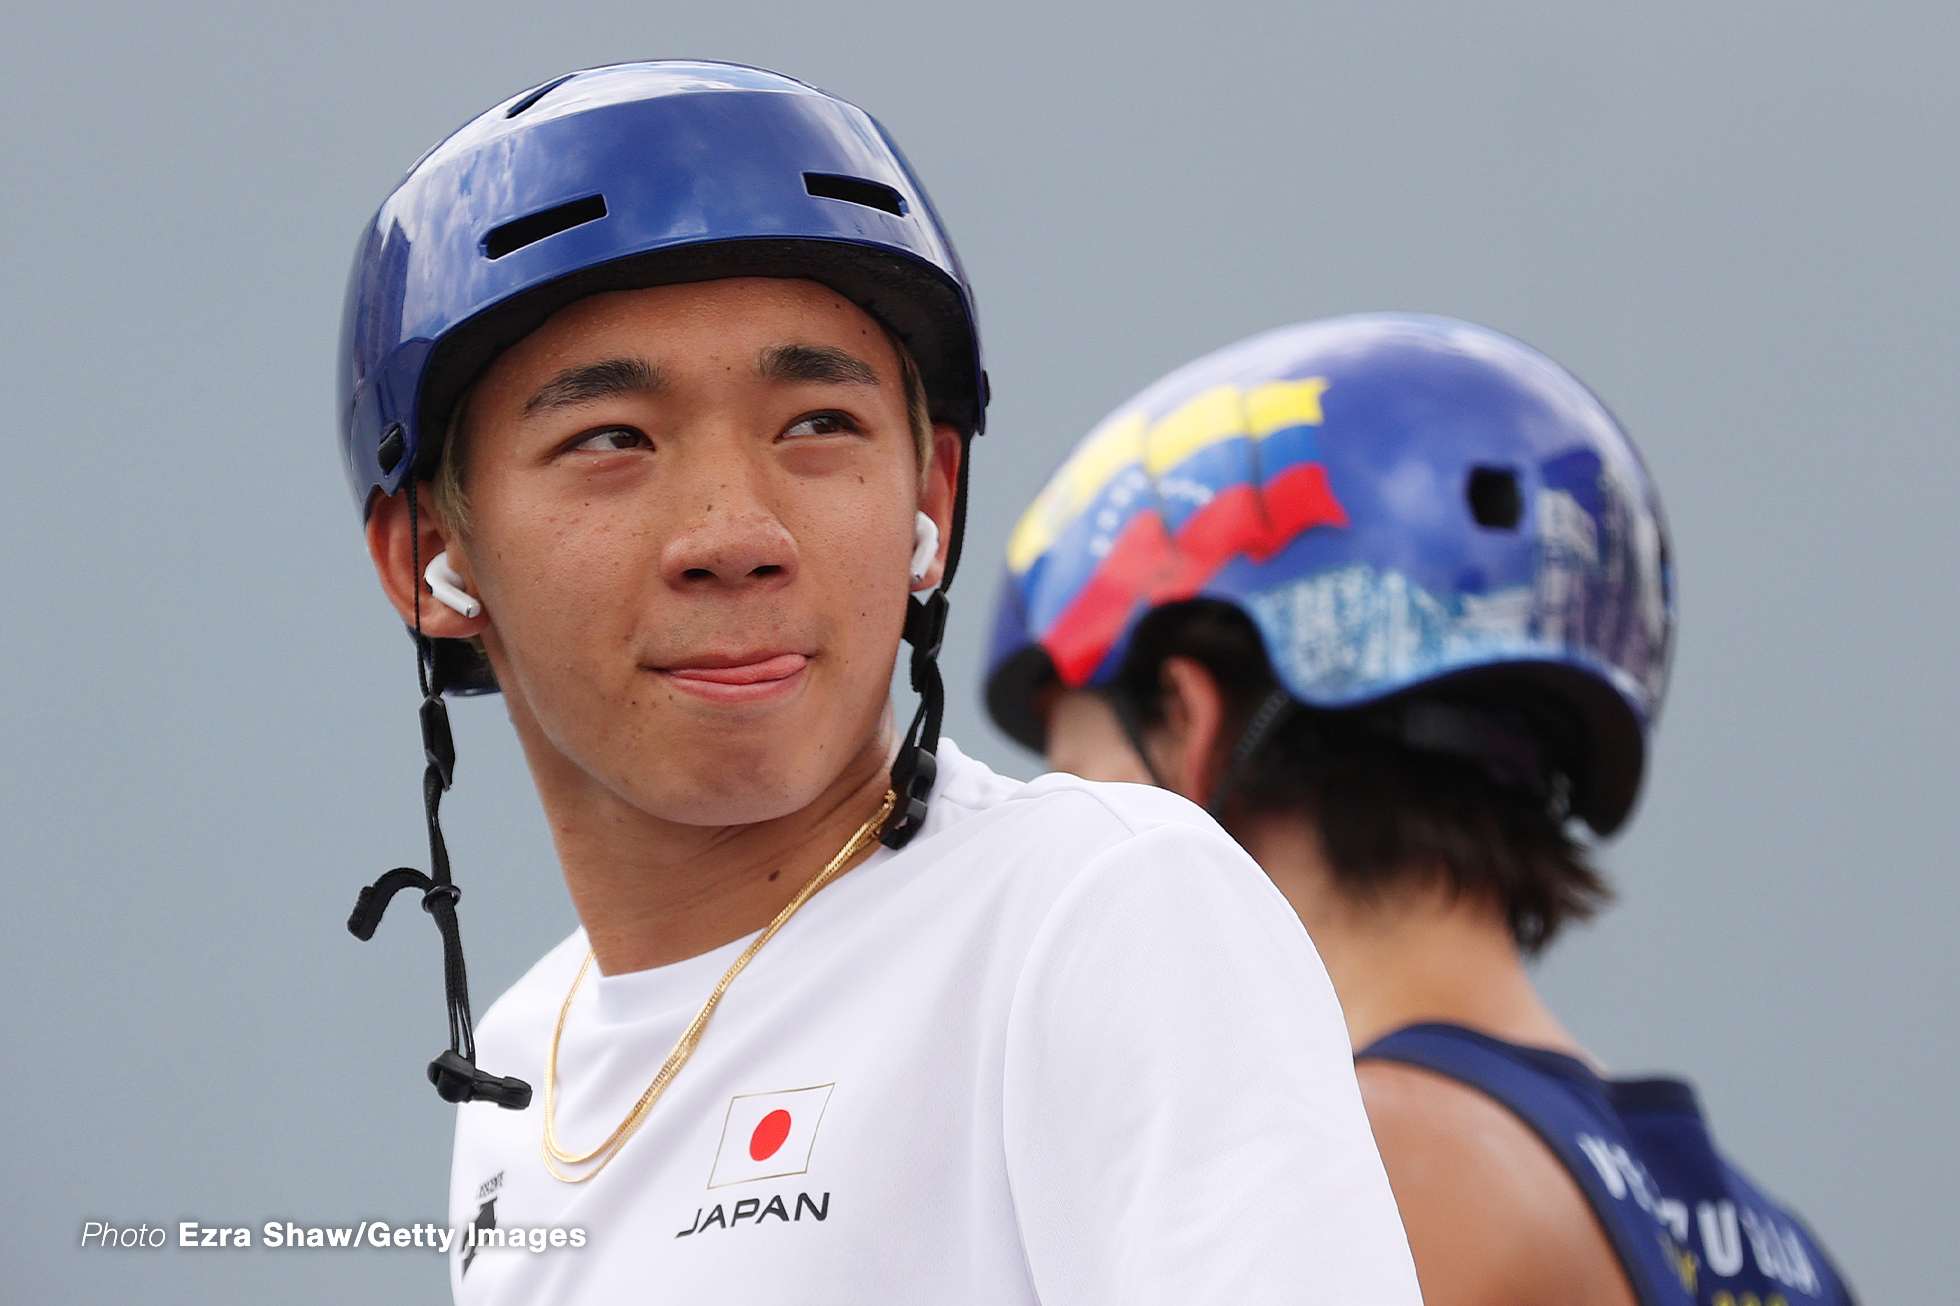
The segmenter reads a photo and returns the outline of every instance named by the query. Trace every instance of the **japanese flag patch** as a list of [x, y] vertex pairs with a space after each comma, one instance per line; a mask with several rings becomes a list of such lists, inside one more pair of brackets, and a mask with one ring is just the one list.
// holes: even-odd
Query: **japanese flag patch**
[[708, 1187], [713, 1188], [807, 1172], [817, 1130], [835, 1083], [793, 1090], [736, 1096], [730, 1102], [716, 1159]]

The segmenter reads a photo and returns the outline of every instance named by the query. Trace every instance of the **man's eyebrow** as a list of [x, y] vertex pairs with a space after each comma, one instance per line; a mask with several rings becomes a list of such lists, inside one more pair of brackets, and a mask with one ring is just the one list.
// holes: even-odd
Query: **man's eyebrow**
[[630, 393], [656, 392], [664, 386], [664, 379], [658, 368], [643, 358], [620, 357], [567, 368], [544, 384], [526, 403], [522, 414], [527, 417], [543, 411], [584, 405], [597, 400]]
[[775, 346], [764, 350], [759, 360], [759, 372], [763, 379], [778, 381], [868, 385], [880, 385], [879, 376], [872, 366], [844, 350], [832, 347], [797, 344]]

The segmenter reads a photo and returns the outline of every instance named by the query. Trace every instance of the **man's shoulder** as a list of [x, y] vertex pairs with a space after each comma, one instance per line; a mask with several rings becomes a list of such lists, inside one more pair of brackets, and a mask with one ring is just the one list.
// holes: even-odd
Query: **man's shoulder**
[[931, 892], [994, 900], [996, 910], [1034, 911], [1044, 917], [1069, 903], [1095, 914], [1091, 901], [1114, 896], [1135, 904], [1150, 901], [1185, 905], [1201, 899], [1231, 899], [1297, 933], [1298, 923], [1256, 863], [1200, 808], [1170, 791], [1137, 784], [1092, 782], [1064, 773], [1047, 773], [1027, 782], [1002, 778], [975, 761], [955, 752], [951, 769], [954, 784], [932, 801], [947, 804], [894, 869]]
[[1181, 796], [1153, 786], [1090, 781], [1067, 773], [1049, 772], [1027, 782], [1000, 775], [945, 740], [941, 748], [942, 779], [932, 796], [932, 807], [942, 820], [927, 822], [928, 833], [957, 828], [973, 816], [988, 812], [996, 824], [1007, 827], [1054, 826], [1089, 837], [1116, 842], [1166, 826], [1186, 827], [1223, 840], [1230, 839], [1203, 810]]

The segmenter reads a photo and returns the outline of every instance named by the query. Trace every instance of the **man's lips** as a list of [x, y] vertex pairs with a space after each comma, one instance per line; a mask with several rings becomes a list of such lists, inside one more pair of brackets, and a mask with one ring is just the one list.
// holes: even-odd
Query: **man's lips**
[[748, 685], [783, 679], [793, 676], [808, 664], [809, 656], [797, 653], [782, 653], [760, 658], [703, 658], [684, 665], [665, 666], [658, 669], [678, 679], [723, 685]]
[[717, 697], [728, 696], [732, 690], [738, 696], [747, 697], [741, 690], [762, 691], [797, 679], [810, 662], [808, 654], [782, 653], [763, 657], [700, 658], [683, 665], [662, 666], [655, 669], [685, 687]]

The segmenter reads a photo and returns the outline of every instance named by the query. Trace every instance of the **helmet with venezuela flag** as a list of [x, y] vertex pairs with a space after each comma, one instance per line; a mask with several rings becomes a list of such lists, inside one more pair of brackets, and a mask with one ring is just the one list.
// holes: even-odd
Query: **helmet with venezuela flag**
[[1285, 327], [1237, 343], [1171, 373], [1116, 410], [1079, 443], [1024, 514], [1012, 536], [990, 658], [986, 703], [996, 724], [1037, 750], [1046, 734], [1036, 700], [1047, 683], [1100, 688], [1115, 680], [1139, 623], [1156, 609], [1198, 598], [1235, 604], [1258, 629], [1277, 680], [1301, 705], [1322, 710], [1359, 709], [1417, 692], [1501, 702], [1529, 721], [1567, 784], [1571, 811], [1602, 835], [1613, 832], [1633, 807], [1663, 692], [1673, 623], [1671, 568], [1658, 500], [1637, 452], [1597, 397], [1559, 365], [1516, 340], [1474, 324], [1433, 316], [1365, 313]]

